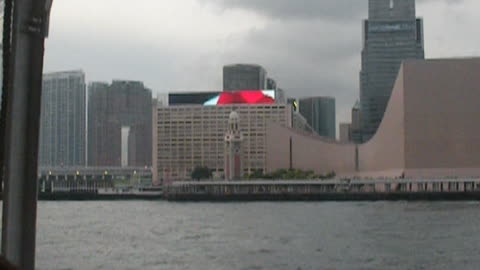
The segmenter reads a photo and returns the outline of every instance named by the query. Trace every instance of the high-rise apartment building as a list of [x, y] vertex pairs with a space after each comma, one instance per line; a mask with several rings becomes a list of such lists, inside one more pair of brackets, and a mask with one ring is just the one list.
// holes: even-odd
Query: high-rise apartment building
[[248, 64], [235, 64], [231, 65], [227, 65], [223, 67], [223, 91], [249, 90], [260, 90], [264, 89], [267, 85], [267, 73], [265, 69], [260, 65]]
[[39, 166], [84, 166], [86, 162], [86, 96], [85, 75], [83, 71], [67, 71], [63, 72], [48, 73], [43, 76], [43, 82], [40, 135], [39, 152]]
[[302, 116], [307, 120], [307, 122], [318, 135], [329, 138], [334, 139], [336, 138], [336, 118], [335, 99], [331, 97], [311, 97], [307, 98], [303, 98], [299, 100], [299, 111]]
[[363, 22], [363, 37], [362, 68], [360, 74], [360, 101], [362, 117], [362, 141], [367, 141], [374, 135], [382, 119], [392, 91], [393, 86], [398, 74], [401, 62], [407, 59], [424, 59], [424, 53], [423, 24], [422, 19], [416, 18], [415, 5], [415, 0], [369, 0], [369, 18]]
[[89, 134], [88, 143], [89, 153], [88, 164], [91, 166], [107, 166], [138, 167], [151, 166], [152, 162], [152, 100], [151, 91], [143, 86], [143, 82], [114, 80], [111, 84], [98, 82], [94, 82], [89, 85], [88, 134]]

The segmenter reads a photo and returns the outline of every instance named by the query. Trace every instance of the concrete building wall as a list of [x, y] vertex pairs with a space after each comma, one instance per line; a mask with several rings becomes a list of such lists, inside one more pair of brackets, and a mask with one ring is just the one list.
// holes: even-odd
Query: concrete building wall
[[[267, 171], [272, 172], [279, 169], [286, 169], [290, 168], [306, 170], [313, 170], [317, 174], [326, 174], [333, 171], [340, 175], [351, 175], [355, 173], [355, 145], [335, 143], [325, 139], [317, 135], [310, 135], [304, 134], [292, 129], [284, 127], [272, 123], [268, 126], [267, 133], [268, 138], [267, 143]], [[290, 147], [290, 139], [291, 141], [291, 150]]]
[[361, 145], [328, 143], [321, 139], [303, 135], [289, 129], [276, 126], [268, 129], [267, 162], [269, 170], [290, 167], [289, 138], [293, 140], [292, 152], [293, 168], [312, 169], [319, 173], [334, 169], [338, 175], [365, 177], [412, 178], [480, 177], [480, 130], [475, 123], [480, 115], [480, 78], [477, 73], [480, 68], [480, 57], [472, 59], [424, 60], [411, 60], [404, 62], [397, 78], [385, 115], [377, 132], [371, 140]]
[[457, 60], [406, 61], [404, 70], [406, 78], [405, 83], [405, 91], [406, 106], [405, 110], [406, 122], [406, 161], [407, 175], [416, 175], [435, 176], [439, 174], [457, 176], [480, 176], [480, 129], [478, 125], [478, 120], [480, 116], [480, 58]]

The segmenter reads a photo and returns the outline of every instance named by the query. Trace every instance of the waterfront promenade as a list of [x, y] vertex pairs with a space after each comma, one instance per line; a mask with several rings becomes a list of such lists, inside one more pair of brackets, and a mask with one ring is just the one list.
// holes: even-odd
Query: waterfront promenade
[[367, 180], [349, 180], [313, 180], [303, 181], [299, 180], [285, 181], [277, 181], [273, 180], [265, 181], [238, 181], [206, 182], [175, 182], [164, 188], [164, 198], [171, 201], [265, 201], [275, 200], [296, 201], [310, 200], [317, 201], [355, 201], [396, 200], [480, 200], [480, 179], [456, 179], [425, 180], [402, 179]]
[[101, 184], [97, 185], [90, 182], [57, 181], [48, 183], [48, 185], [41, 184], [41, 188], [39, 192], [39, 200], [160, 200], [164, 199], [170, 201], [352, 201], [439, 200], [480, 200], [480, 179], [467, 178], [465, 179], [381, 179], [372, 180], [348, 179], [320, 180], [259, 180], [237, 181], [176, 181], [163, 186], [123, 186], [117, 187]]

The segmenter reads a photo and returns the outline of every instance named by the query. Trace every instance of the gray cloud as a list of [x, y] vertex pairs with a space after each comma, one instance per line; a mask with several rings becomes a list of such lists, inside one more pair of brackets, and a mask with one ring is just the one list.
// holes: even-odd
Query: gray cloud
[[110, 81], [114, 79], [137, 80], [142, 81], [155, 92], [159, 92], [189, 90], [193, 89], [202, 90], [218, 89], [219, 81], [212, 79], [219, 76], [219, 70], [221, 70], [221, 64], [216, 62], [214, 54], [202, 53], [194, 50], [188, 51], [177, 47], [177, 44], [166, 43], [162, 45], [153, 46], [147, 42], [143, 42], [136, 40], [129, 40], [122, 37], [114, 38], [105, 38], [100, 35], [85, 32], [81, 33], [62, 32], [51, 36], [46, 42], [45, 65], [45, 72], [75, 69], [84, 69], [88, 81]]
[[353, 20], [361, 14], [363, 14], [367, 7], [365, 1], [351, 0], [337, 0], [333, 1], [313, 0], [230, 0], [201, 0], [201, 1], [213, 3], [225, 9], [236, 8], [251, 10], [274, 18], [283, 19], [292, 19], [300, 18], [304, 19], [319, 18], [337, 21]]
[[[145, 18], [147, 22], [127, 31], [123, 27], [112, 24], [105, 28], [99, 27], [97, 23], [82, 22], [84, 10], [73, 30], [68, 23], [54, 21], [50, 37], [47, 41], [45, 70], [50, 71], [81, 68], [86, 71], [88, 80], [134, 79], [143, 81], [156, 92], [174, 91], [219, 90], [222, 84], [222, 65], [232, 63], [255, 63], [263, 65], [282, 88], [286, 89], [289, 96], [297, 97], [318, 95], [333, 96], [337, 101], [337, 120], [350, 121], [349, 111], [359, 94], [359, 77], [362, 34], [361, 20], [367, 17], [367, 0], [191, 0], [189, 4], [182, 4], [187, 11], [192, 3], [203, 3], [203, 8], [199, 8], [194, 12], [203, 13], [198, 18], [221, 18], [237, 16], [229, 25], [238, 25], [243, 16], [249, 16], [247, 30], [229, 32], [213, 39], [203, 39], [216, 25], [195, 29], [195, 35], [187, 28], [182, 31], [174, 25], [182, 22], [184, 26], [194, 22], [176, 21], [173, 15], [163, 22], [153, 17]], [[473, 34], [479, 19], [475, 12], [480, 4], [473, 0], [421, 0], [417, 8], [419, 15], [425, 18], [427, 54], [430, 57], [480, 54], [478, 47], [479, 37]], [[171, 24], [167, 37], [164, 30], [142, 32], [147, 24], [156, 29], [155, 24]], [[141, 0], [138, 5], [146, 9], [152, 2]], [[100, 18], [109, 12], [99, 10]], [[68, 21], [69, 15], [61, 18]], [[78, 9], [84, 4], [81, 0]]]
[[338, 118], [342, 121], [349, 120], [349, 110], [358, 97], [359, 92], [358, 85], [358, 75], [360, 64], [361, 38], [361, 28], [360, 23], [347, 24], [335, 22], [325, 22], [317, 20], [292, 22], [278, 21], [270, 23], [266, 28], [258, 30], [252, 30], [247, 36], [244, 41], [223, 55], [222, 59], [224, 63], [243, 62], [251, 62], [263, 65], [267, 70], [270, 76], [276, 79], [278, 84], [287, 91], [287, 95], [293, 97], [318, 96], [331, 96], [336, 98], [337, 104]]
[[[366, 16], [368, 5], [368, 0], [282, 0], [199, 0], [203, 2], [212, 3], [224, 9], [245, 9], [277, 19], [318, 19], [343, 22], [350, 21], [356, 21], [360, 18]], [[465, 0], [417, 0], [417, 4], [422, 4], [435, 1], [440, 2], [446, 2], [450, 4], [461, 4]]]
[[[359, 97], [359, 84], [360, 58], [362, 47], [361, 21], [368, 17], [368, 0], [337, 0], [333, 1], [309, 0], [199, 0], [217, 5], [223, 11], [238, 9], [247, 10], [270, 18], [270, 23], [263, 29], [252, 30], [247, 36], [243, 43], [223, 58], [227, 62], [254, 62], [264, 65], [272, 77], [276, 78], [280, 86], [286, 88], [288, 95], [296, 97], [322, 95], [335, 97], [337, 102], [337, 120], [342, 121], [350, 121], [350, 108]], [[434, 4], [445, 3], [449, 5], [461, 5], [465, 0], [417, 0], [417, 7], [427, 10]], [[424, 16], [429, 14], [419, 14]]]

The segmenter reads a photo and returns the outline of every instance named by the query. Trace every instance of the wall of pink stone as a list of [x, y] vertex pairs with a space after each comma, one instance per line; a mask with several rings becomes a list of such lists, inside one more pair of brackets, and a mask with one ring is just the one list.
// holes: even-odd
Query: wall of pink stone
[[358, 168], [356, 164], [356, 145], [332, 143], [317, 136], [310, 136], [272, 124], [267, 127], [267, 158], [266, 162], [268, 171], [289, 167], [289, 139], [293, 142], [292, 153], [293, 167], [306, 170], [310, 169], [321, 174], [334, 171], [341, 176], [355, 176], [369, 178], [395, 178], [404, 176], [411, 178], [468, 177], [480, 177], [480, 59], [420, 60], [406, 61], [402, 66], [383, 120], [377, 133], [370, 141], [358, 147]]
[[280, 169], [288, 169], [290, 166], [290, 137], [292, 140], [292, 167], [296, 169], [309, 170], [313, 170], [317, 174], [326, 174], [333, 171], [339, 175], [352, 175], [355, 171], [355, 145], [349, 144], [332, 143], [331, 141], [324, 140], [318, 136], [308, 135], [299, 133], [289, 128], [282, 127], [275, 124], [271, 123], [267, 125], [267, 158], [266, 163], [268, 173]]
[[405, 129], [406, 147], [406, 174], [412, 176], [432, 177], [443, 176], [480, 176], [480, 59], [452, 59], [448, 60], [408, 61], [404, 64], [405, 82], [405, 116], [407, 120]]

